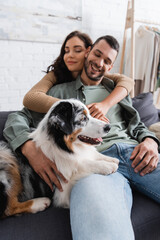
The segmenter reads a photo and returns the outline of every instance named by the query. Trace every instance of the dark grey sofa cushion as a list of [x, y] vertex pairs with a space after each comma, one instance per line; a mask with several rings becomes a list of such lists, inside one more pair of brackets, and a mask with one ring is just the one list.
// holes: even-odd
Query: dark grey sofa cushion
[[131, 213], [131, 218], [134, 231], [135, 235], [135, 240], [159, 240], [160, 238], [160, 204], [157, 203], [147, 197], [136, 191], [133, 191], [133, 205]]
[[3, 131], [5, 123], [9, 113], [14, 112], [12, 111], [1, 111], [0, 114], [0, 140], [5, 140], [3, 136]]
[[[0, 221], [0, 235], [2, 240], [49, 240], [72, 240], [70, 224], [69, 209], [55, 208], [53, 206], [48, 209], [42, 212], [35, 214], [24, 214], [21, 216], [15, 217], [11, 217], [1, 220]], [[134, 197], [131, 218], [134, 229], [136, 240], [143, 240], [141, 239], [150, 240], [160, 240], [160, 206], [148, 198], [142, 195], [135, 191], [133, 195]]]
[[144, 93], [140, 94], [132, 99], [132, 103], [134, 108], [139, 112], [141, 120], [144, 124], [148, 127], [153, 124], [159, 121], [160, 121], [159, 111], [156, 109], [153, 103], [153, 97], [152, 93], [148, 92], [149, 93]]
[[55, 208], [53, 206], [42, 212], [40, 212], [36, 214], [24, 214], [20, 216], [16, 216], [5, 218], [7, 219], [0, 220], [0, 239], [3, 240], [72, 240], [72, 238], [70, 224], [69, 209]]

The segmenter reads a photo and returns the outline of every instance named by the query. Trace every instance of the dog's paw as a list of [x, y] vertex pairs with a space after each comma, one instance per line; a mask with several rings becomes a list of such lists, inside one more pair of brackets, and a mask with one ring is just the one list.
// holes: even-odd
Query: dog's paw
[[119, 164], [119, 160], [116, 158], [112, 158], [112, 162], [113, 162], [117, 164]]
[[[104, 158], [105, 161], [107, 161], [107, 162], [112, 162], [117, 164], [119, 164], [119, 160], [117, 158], [113, 158], [114, 157], [104, 156], [103, 158]], [[104, 157], [105, 157], [105, 158]]]
[[49, 198], [43, 197], [41, 198], [33, 199], [33, 205], [31, 207], [31, 211], [32, 213], [36, 213], [40, 211], [42, 211], [49, 207], [51, 203], [51, 200]]
[[101, 161], [101, 167], [100, 172], [101, 174], [106, 175], [116, 172], [118, 168], [118, 164], [114, 162], [111, 162]]
[[113, 173], [117, 171], [118, 167], [119, 160], [118, 159], [118, 163], [114, 162], [112, 164], [112, 168], [111, 166], [112, 172], [110, 173]]

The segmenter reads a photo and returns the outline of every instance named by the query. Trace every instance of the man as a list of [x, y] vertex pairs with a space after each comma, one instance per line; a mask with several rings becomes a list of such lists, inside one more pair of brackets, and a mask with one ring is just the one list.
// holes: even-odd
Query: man
[[[94, 175], [90, 176], [79, 181], [74, 187], [71, 194], [70, 207], [72, 234], [74, 240], [98, 240], [96, 239], [130, 240], [134, 239], [134, 235], [131, 223], [130, 216], [132, 201], [132, 197], [130, 184], [143, 193], [160, 203], [160, 169], [158, 149], [159, 141], [139, 120], [139, 116], [135, 109], [132, 107], [130, 97], [128, 96], [109, 110], [107, 114], [112, 127], [108, 135], [103, 139], [103, 143], [98, 149], [104, 154], [118, 158], [120, 162], [119, 167], [117, 172], [108, 176]], [[116, 58], [119, 48], [117, 40], [110, 36], [104, 36], [97, 40], [90, 51], [86, 52], [86, 59], [84, 68], [80, 76], [73, 82], [56, 85], [50, 90], [48, 94], [58, 98], [77, 98], [90, 106], [90, 103], [102, 101], [113, 88], [112, 82], [107, 79], [103, 78], [104, 72], [111, 69]], [[20, 149], [34, 169], [39, 173], [44, 180], [48, 180], [48, 176], [51, 176], [52, 169], [65, 180], [57, 170], [53, 163], [50, 163], [40, 151], [36, 149], [33, 143], [28, 137], [28, 133], [31, 127], [35, 127], [43, 115], [24, 109], [20, 112], [10, 115], [4, 130], [4, 135], [10, 144], [13, 150], [17, 151]], [[34, 161], [34, 157], [37, 158], [37, 153], [44, 163], [44, 171], [38, 170], [39, 162]], [[58, 182], [54, 183], [59, 186]]]

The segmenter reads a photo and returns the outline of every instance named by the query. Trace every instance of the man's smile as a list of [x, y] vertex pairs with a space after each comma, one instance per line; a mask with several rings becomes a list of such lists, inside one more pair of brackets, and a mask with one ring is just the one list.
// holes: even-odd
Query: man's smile
[[91, 65], [91, 69], [95, 72], [98, 73], [96, 72], [100, 72], [100, 69], [98, 68], [97, 67], [94, 63], [89, 64]]

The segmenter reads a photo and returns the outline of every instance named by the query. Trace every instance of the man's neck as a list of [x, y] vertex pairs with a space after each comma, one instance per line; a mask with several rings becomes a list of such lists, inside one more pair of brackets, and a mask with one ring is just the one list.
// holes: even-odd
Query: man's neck
[[102, 76], [101, 79], [97, 81], [92, 80], [88, 78], [84, 70], [83, 70], [80, 77], [81, 77], [81, 80], [84, 85], [89, 86], [94, 86], [95, 84], [95, 86], [100, 84], [103, 78]]

